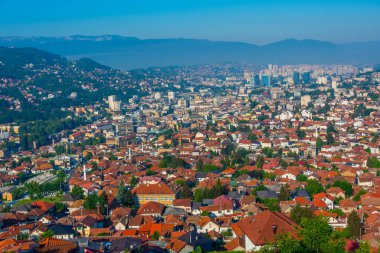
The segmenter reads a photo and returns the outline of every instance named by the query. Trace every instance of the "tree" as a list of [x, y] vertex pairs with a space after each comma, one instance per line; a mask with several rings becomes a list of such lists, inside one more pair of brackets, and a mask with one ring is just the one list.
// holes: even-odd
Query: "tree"
[[72, 190], [71, 193], [73, 195], [77, 198], [79, 199], [83, 199], [84, 197], [84, 190], [80, 187], [76, 185], [75, 185]]
[[61, 184], [65, 181], [66, 175], [62, 170], [59, 170], [57, 173], [57, 178], [58, 180]]
[[263, 167], [264, 161], [264, 157], [262, 156], [258, 156], [256, 160], [256, 167], [261, 169]]
[[331, 132], [327, 134], [326, 139], [327, 144], [329, 144], [329, 145], [334, 143], [335, 142], [333, 134]]
[[197, 163], [196, 164], [196, 169], [197, 171], [201, 171], [203, 169], [204, 163], [202, 159], [198, 159]]
[[160, 235], [158, 231], [156, 230], [155, 230], [152, 236], [152, 239], [157, 240], [159, 239]]
[[83, 205], [83, 207], [87, 210], [96, 210], [97, 208], [98, 203], [99, 205], [99, 199], [97, 195], [95, 194], [89, 194], [85, 199], [85, 201]]
[[290, 217], [291, 219], [298, 224], [301, 224], [302, 219], [306, 218], [309, 219], [314, 217], [314, 213], [311, 211], [309, 207], [303, 207], [299, 204], [298, 204], [291, 210]]
[[132, 207], [134, 204], [134, 200], [133, 195], [131, 191], [132, 190], [128, 190], [126, 193], [125, 201], [125, 205], [128, 207]]
[[121, 182], [118, 187], [118, 190], [116, 195], [116, 199], [118, 204], [124, 206], [126, 197], [126, 190], [123, 184]]
[[270, 211], [276, 211], [280, 212], [281, 211], [279, 205], [279, 201], [277, 199], [267, 198], [260, 201], [266, 206], [267, 206]]
[[345, 194], [348, 196], [352, 196], [353, 192], [353, 188], [351, 184], [344, 180], [337, 180], [339, 181], [335, 181], [333, 185], [334, 187], [338, 187], [345, 191]]
[[156, 172], [149, 169], [146, 171], [146, 175], [149, 176], [153, 176], [157, 174]]
[[353, 211], [349, 216], [347, 222], [348, 226], [347, 226], [349, 233], [350, 238], [355, 240], [360, 239], [362, 228], [361, 220], [359, 216], [356, 211]]
[[273, 149], [266, 147], [262, 149], [262, 152], [266, 157], [271, 158], [273, 157]]
[[138, 179], [134, 176], [132, 176], [130, 183], [131, 186], [133, 186], [137, 185], [138, 181]]
[[284, 185], [286, 186], [281, 186], [281, 187], [278, 198], [280, 202], [281, 201], [285, 201], [290, 199], [291, 197], [291, 193], [288, 185]]
[[100, 197], [98, 197], [98, 202], [100, 206], [100, 210], [101, 208], [102, 213], [108, 215], [105, 211], [108, 205], [108, 197], [105, 191], [102, 191]]
[[300, 130], [300, 129], [299, 127], [296, 131], [297, 135], [299, 139], [302, 139], [306, 137], [306, 132], [304, 130]]
[[192, 194], [193, 195], [191, 190], [189, 186], [189, 185], [186, 184], [182, 186], [181, 189], [181, 197], [184, 198], [192, 198]]
[[26, 133], [21, 136], [20, 145], [22, 150], [28, 150], [30, 147], [28, 138], [28, 134]]
[[329, 123], [328, 124], [327, 129], [327, 133], [334, 133], [338, 132], [336, 131], [334, 126], [331, 122]]
[[367, 193], [365, 190], [361, 189], [353, 198], [354, 201], [359, 201], [361, 198], [361, 196]]
[[55, 203], [57, 212], [61, 212], [61, 213], [67, 210], [67, 206], [61, 202], [55, 202], [54, 205]]
[[40, 184], [35, 181], [32, 182], [26, 185], [26, 187], [28, 194], [32, 200], [36, 199], [37, 198], [41, 198], [43, 197], [42, 190]]
[[305, 189], [311, 196], [313, 195], [324, 191], [324, 187], [322, 186], [320, 182], [314, 179], [311, 179], [307, 181], [307, 185]]
[[275, 252], [288, 253], [299, 253], [304, 252], [301, 244], [300, 241], [296, 240], [288, 233], [283, 233], [285, 234], [280, 234], [278, 238], [276, 240], [274, 248], [278, 251]]
[[64, 154], [66, 151], [65, 145], [56, 145], [54, 148], [56, 154], [59, 155]]
[[298, 174], [300, 175], [297, 175], [296, 179], [298, 180], [296, 181], [302, 182], [306, 182], [308, 180], [306, 175], [302, 174]]
[[302, 219], [301, 224], [302, 229], [299, 231], [299, 235], [302, 239], [302, 243], [305, 248], [305, 252], [323, 252], [323, 249], [327, 243], [328, 243], [333, 230], [329, 225], [326, 219], [320, 216], [315, 217], [310, 219]]
[[370, 157], [367, 159], [367, 163], [366, 164], [368, 168], [380, 168], [380, 162], [377, 158], [377, 157]]
[[87, 161], [91, 160], [91, 159], [93, 156], [91, 152], [87, 152], [87, 154], [85, 156], [85, 160]]
[[40, 240], [47, 239], [45, 238], [50, 238], [54, 236], [54, 232], [51, 230], [47, 230], [47, 231], [42, 233], [40, 237]]
[[132, 207], [134, 202], [133, 200], [133, 196], [130, 190], [126, 190], [122, 183], [120, 183], [118, 187], [118, 190], [116, 196], [117, 203], [124, 207]]
[[250, 133], [247, 138], [247, 139], [252, 141], [256, 141], [258, 138], [255, 134], [251, 133]]
[[203, 251], [201, 247], [199, 246], [197, 246], [194, 250], [194, 251], [191, 252], [193, 253], [203, 253]]
[[252, 190], [251, 195], [256, 196], [257, 196], [257, 192], [260, 191], [262, 191], [267, 190], [266, 186], [262, 184], [260, 184]]
[[323, 140], [319, 137], [316, 139], [316, 147], [317, 151], [320, 151], [322, 147], [324, 144]]
[[359, 245], [359, 248], [354, 252], [357, 253], [369, 253], [371, 252], [371, 248], [370, 244], [366, 241], [361, 241]]
[[15, 188], [12, 192], [12, 197], [15, 201], [16, 200], [20, 198], [26, 193], [26, 189], [23, 187], [19, 187]]

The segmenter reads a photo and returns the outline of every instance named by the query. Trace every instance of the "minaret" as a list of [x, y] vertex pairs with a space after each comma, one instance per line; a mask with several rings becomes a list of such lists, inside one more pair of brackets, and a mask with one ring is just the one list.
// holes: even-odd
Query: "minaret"
[[132, 159], [131, 148], [129, 148], [129, 160], [131, 160]]
[[83, 168], [83, 179], [86, 180], [86, 166], [84, 163]]
[[144, 143], [142, 143], [142, 152], [144, 152]]

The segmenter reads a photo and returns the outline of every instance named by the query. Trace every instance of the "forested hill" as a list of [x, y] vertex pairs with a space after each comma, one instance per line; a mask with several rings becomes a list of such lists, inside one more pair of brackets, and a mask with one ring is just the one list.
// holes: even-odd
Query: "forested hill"
[[93, 103], [101, 101], [110, 94], [115, 94], [124, 101], [139, 92], [133, 86], [130, 81], [131, 77], [128, 73], [113, 69], [98, 63], [90, 59], [80, 59], [76, 61], [70, 61], [63, 57], [33, 48], [0, 47], [0, 124], [14, 122], [18, 123], [34, 120], [38, 120], [55, 119], [65, 117], [68, 113], [67, 109], [71, 106], [95, 104]]
[[67, 65], [67, 60], [60, 56], [43, 51], [38, 49], [32, 48], [14, 48], [0, 47], [0, 78], [17, 78], [15, 79], [23, 78], [25, 75], [32, 74], [33, 71], [38, 70], [44, 69], [48, 66], [59, 65]]

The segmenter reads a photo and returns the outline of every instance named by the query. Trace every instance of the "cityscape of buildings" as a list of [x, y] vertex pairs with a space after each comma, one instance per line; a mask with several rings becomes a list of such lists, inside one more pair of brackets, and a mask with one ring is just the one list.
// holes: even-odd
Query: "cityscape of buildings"
[[[223, 251], [230, 252], [284, 252], [285, 246], [279, 242], [292, 242], [299, 250], [286, 252], [353, 252], [367, 249], [371, 252], [378, 252], [380, 240], [380, 72], [375, 66], [333, 65], [291, 65], [211, 64], [182, 67], [152, 68], [127, 72], [112, 79], [89, 74], [90, 79], [104, 82], [118, 88], [118, 92], [104, 92], [102, 99], [86, 104], [61, 105], [60, 111], [67, 112], [66, 120], [81, 119], [79, 125], [67, 125], [53, 134], [41, 124], [45, 139], [34, 134], [35, 126], [26, 128], [24, 123], [12, 122], [0, 124], [0, 191], [2, 198], [0, 218], [0, 252], [160, 252], [177, 253]], [[13, 97], [12, 93], [0, 94], [0, 98], [10, 104], [9, 111], [25, 113], [20, 101], [49, 101], [60, 95], [35, 85], [19, 90], [24, 97]], [[79, 89], [65, 94], [66, 98], [74, 101], [80, 97], [82, 90], [94, 92], [97, 88], [86, 78]], [[0, 84], [3, 89], [14, 88], [19, 81], [2, 78]], [[43, 73], [58, 73], [57, 68], [45, 68]], [[131, 95], [126, 90], [134, 86], [138, 93]], [[39, 73], [25, 82], [32, 83]], [[317, 233], [326, 233], [319, 238]]]

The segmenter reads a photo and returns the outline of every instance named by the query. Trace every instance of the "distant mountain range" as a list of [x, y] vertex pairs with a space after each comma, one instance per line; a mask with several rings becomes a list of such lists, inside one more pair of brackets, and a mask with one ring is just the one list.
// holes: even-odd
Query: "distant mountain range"
[[261, 46], [239, 42], [227, 42], [193, 39], [140, 39], [133, 37], [125, 37], [112, 35], [96, 36], [85, 36], [78, 35], [66, 37], [0, 37], [0, 46], [33, 47], [64, 56], [70, 59], [89, 58], [111, 67], [125, 70], [130, 69], [158, 66], [187, 65], [231, 62], [287, 64], [380, 64], [380, 41], [364, 42], [357, 42], [338, 44], [315, 40], [301, 40], [289, 39]]

